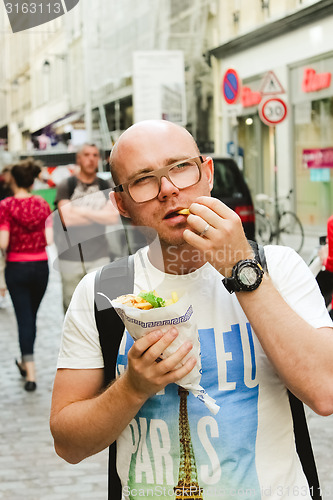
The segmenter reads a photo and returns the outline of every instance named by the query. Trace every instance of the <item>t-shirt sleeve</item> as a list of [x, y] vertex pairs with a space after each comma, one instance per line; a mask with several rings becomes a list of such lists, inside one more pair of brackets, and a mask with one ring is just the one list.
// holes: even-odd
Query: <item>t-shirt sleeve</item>
[[60, 350], [58, 361], [57, 368], [87, 369], [104, 368], [104, 363], [99, 341], [99, 336], [95, 321], [94, 310], [94, 286], [95, 272], [87, 274], [80, 282], [76, 288], [65, 317], [63, 328]]
[[333, 324], [327, 311], [324, 300], [314, 276], [302, 258], [292, 249], [288, 247], [276, 246], [265, 246], [265, 252], [267, 261], [268, 271], [274, 284], [284, 299], [290, 306], [297, 313], [310, 324], [316, 328], [328, 326], [333, 327]]
[[57, 203], [62, 200], [69, 200], [70, 198], [69, 187], [68, 183], [68, 179], [64, 179], [57, 187], [57, 190], [55, 200], [55, 204], [57, 207]]

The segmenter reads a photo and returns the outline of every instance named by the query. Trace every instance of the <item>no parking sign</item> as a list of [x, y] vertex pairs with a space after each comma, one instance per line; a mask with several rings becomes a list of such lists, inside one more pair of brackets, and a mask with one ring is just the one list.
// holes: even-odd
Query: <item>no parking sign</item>
[[237, 100], [239, 95], [240, 89], [240, 81], [238, 75], [236, 71], [232, 69], [228, 69], [225, 74], [223, 79], [222, 86], [222, 91], [225, 101], [229, 104], [234, 104]]

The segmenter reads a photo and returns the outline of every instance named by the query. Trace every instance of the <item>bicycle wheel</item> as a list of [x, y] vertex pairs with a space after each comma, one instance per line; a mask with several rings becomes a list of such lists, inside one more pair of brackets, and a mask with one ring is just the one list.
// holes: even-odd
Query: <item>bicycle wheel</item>
[[265, 245], [271, 242], [272, 234], [272, 229], [270, 221], [266, 215], [263, 210], [255, 210], [255, 229], [256, 241], [260, 244]]
[[304, 239], [304, 232], [303, 227], [298, 217], [292, 212], [287, 211], [282, 213], [279, 222], [279, 228], [278, 243], [282, 245], [288, 246], [294, 249], [299, 253], [303, 247]]

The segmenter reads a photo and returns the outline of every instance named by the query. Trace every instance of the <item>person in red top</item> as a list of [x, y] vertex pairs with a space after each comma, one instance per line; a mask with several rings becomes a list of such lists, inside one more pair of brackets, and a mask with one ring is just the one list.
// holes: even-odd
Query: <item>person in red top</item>
[[[333, 215], [327, 220], [327, 234], [326, 245], [322, 247], [319, 252], [319, 255], [321, 259], [321, 262], [327, 272], [333, 273]], [[326, 279], [329, 279], [331, 285], [330, 290], [333, 290], [333, 274], [328, 276], [326, 272]], [[333, 320], [333, 298], [332, 300], [330, 314], [330, 315]]]
[[11, 185], [14, 195], [6, 198], [0, 202], [0, 247], [6, 257], [5, 280], [14, 308], [17, 321], [21, 358], [20, 362], [16, 360], [16, 364], [21, 374], [26, 380], [24, 388], [28, 391], [34, 391], [36, 387], [36, 380], [34, 360], [34, 344], [36, 336], [36, 318], [38, 309], [47, 287], [49, 273], [48, 260], [46, 246], [52, 242], [52, 228], [46, 224], [47, 219], [51, 212], [49, 205], [42, 197], [30, 194], [31, 189], [35, 179], [41, 171], [40, 165], [31, 158], [14, 164], [11, 171], [12, 177]]
[[332, 216], [328, 219], [327, 224], [327, 237], [328, 253], [325, 265], [326, 270], [333, 272], [333, 216]]

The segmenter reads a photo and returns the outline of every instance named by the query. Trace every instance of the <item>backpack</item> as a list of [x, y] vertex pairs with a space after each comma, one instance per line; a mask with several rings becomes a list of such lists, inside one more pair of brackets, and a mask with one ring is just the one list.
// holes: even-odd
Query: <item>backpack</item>
[[[94, 308], [96, 324], [99, 333], [99, 337], [104, 363], [104, 380], [105, 388], [115, 377], [117, 356], [124, 329], [124, 324], [107, 299], [97, 292], [105, 294], [112, 300], [118, 296], [132, 292], [134, 283], [134, 256], [130, 255], [115, 261], [99, 269], [96, 274], [95, 281], [95, 290], [94, 294], [95, 300]], [[321, 493], [317, 471], [308, 428], [303, 403], [288, 390], [288, 394], [292, 415], [296, 447], [304, 473], [307, 479], [311, 496], [315, 500], [321, 500]], [[122, 499], [120, 480], [116, 468], [116, 441], [109, 446], [109, 500]], [[257, 260], [267, 273], [267, 265], [263, 246], [259, 245], [255, 242], [249, 241]], [[111, 337], [110, 333], [110, 324], [114, 330]]]

